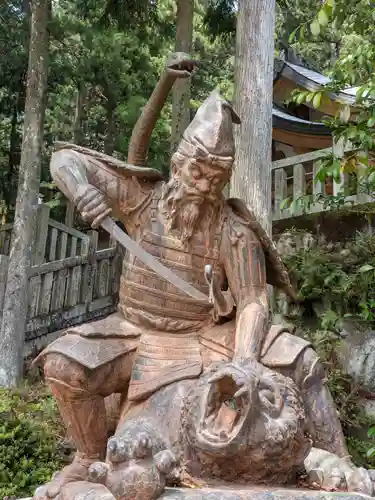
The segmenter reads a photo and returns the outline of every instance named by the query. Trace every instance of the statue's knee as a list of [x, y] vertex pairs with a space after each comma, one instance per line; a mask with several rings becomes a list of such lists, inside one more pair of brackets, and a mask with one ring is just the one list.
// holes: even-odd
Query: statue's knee
[[48, 382], [54, 382], [78, 389], [86, 389], [87, 383], [85, 369], [77, 363], [71, 360], [62, 354], [56, 353], [47, 353], [44, 364], [44, 371], [45, 377]]
[[310, 387], [324, 384], [326, 381], [326, 375], [324, 367], [319, 357], [313, 348], [307, 348], [304, 352], [302, 358], [301, 380], [301, 384], [302, 388], [307, 389]]

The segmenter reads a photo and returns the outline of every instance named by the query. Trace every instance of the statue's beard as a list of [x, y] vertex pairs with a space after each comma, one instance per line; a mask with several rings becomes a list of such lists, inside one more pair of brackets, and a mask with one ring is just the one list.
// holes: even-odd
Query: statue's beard
[[167, 231], [176, 230], [180, 232], [180, 238], [183, 243], [188, 243], [196, 230], [205, 227], [209, 228], [217, 219], [219, 200], [208, 199], [203, 197], [196, 198], [192, 196], [193, 191], [185, 184], [181, 183], [178, 179], [172, 178], [164, 187], [162, 197], [164, 204], [165, 216], [167, 220]]

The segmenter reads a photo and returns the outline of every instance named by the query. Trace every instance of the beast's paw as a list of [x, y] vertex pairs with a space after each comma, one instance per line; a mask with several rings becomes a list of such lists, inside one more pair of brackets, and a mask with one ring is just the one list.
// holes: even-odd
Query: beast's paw
[[89, 476], [90, 481], [105, 484], [115, 498], [123, 500], [131, 500], [136, 498], [140, 500], [150, 500], [158, 497], [163, 492], [166, 482], [166, 478], [172, 471], [176, 465], [176, 459], [170, 450], [164, 450], [154, 453], [152, 439], [147, 432], [142, 431], [137, 433], [132, 439], [125, 440], [117, 437], [110, 438], [107, 448], [107, 458], [108, 464], [96, 463], [90, 467]]

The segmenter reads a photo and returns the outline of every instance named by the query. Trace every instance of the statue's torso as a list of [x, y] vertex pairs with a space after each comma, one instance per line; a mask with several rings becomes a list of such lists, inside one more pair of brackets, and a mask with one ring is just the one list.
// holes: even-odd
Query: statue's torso
[[[152, 330], [177, 333], [187, 333], [197, 331], [211, 319], [211, 306], [203, 305], [196, 300], [188, 296], [150, 269], [133, 255], [127, 254], [124, 260], [120, 290], [119, 309], [129, 321], [142, 327], [146, 330]], [[157, 187], [151, 197], [149, 204], [142, 210], [142, 214], [133, 214], [133, 221], [138, 217], [139, 225], [132, 235], [144, 249], [159, 260], [167, 267], [207, 296], [209, 292], [204, 275], [204, 268], [205, 264], [211, 264], [215, 273], [221, 273], [220, 258], [220, 249], [222, 217], [215, 227], [209, 227], [209, 234], [200, 231], [193, 235], [188, 245], [182, 243], [177, 232], [167, 230], [166, 223], [160, 209], [160, 188]]]

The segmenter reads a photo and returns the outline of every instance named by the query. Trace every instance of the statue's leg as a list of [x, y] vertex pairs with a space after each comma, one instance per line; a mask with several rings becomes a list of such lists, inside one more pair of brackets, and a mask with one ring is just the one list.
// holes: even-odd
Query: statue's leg
[[294, 370], [288, 373], [294, 380], [299, 388], [301, 389], [306, 408], [311, 424], [311, 430], [313, 437], [314, 447], [328, 451], [342, 457], [348, 456], [348, 452], [340, 421], [338, 415], [332, 396], [327, 386], [326, 381], [325, 370], [318, 356], [312, 348], [306, 348], [300, 355]]
[[48, 353], [45, 360], [44, 369], [46, 380], [57, 402], [64, 423], [77, 448], [77, 453], [72, 464], [66, 467], [44, 488], [36, 493], [36, 497], [52, 498], [58, 494], [62, 486], [68, 482], [87, 479], [89, 466], [94, 462], [103, 459], [105, 455], [108, 435], [105, 402], [104, 398], [112, 393], [124, 391], [130, 378], [133, 361], [133, 355], [126, 354], [96, 369], [90, 370], [62, 354], [54, 353]]

